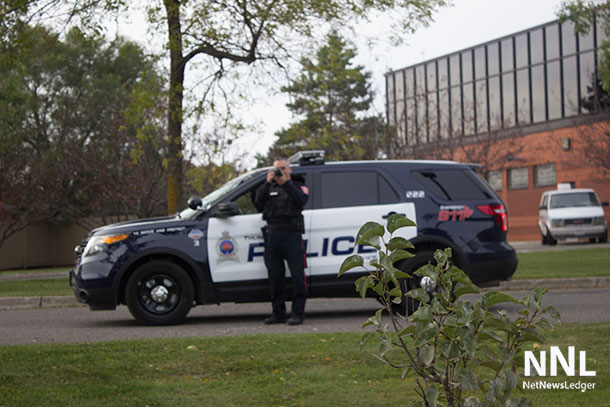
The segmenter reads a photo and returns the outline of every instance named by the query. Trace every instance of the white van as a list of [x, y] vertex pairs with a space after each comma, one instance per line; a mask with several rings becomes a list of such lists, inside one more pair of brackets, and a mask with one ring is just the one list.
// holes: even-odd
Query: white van
[[604, 214], [603, 206], [608, 206], [608, 202], [600, 202], [594, 189], [571, 189], [564, 184], [560, 184], [557, 190], [543, 192], [539, 208], [539, 225], [542, 244], [556, 245], [557, 240], [571, 238], [589, 238], [590, 242], [607, 242], [607, 224]]

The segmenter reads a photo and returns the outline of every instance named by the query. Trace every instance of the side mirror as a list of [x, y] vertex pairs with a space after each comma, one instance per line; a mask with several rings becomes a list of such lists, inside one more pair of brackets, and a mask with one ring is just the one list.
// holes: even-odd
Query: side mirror
[[545, 210], [547, 209], [546, 206], [542, 205], [537, 208], [540, 210]]
[[197, 210], [201, 208], [203, 203], [201, 198], [197, 196], [192, 196], [188, 199], [187, 203], [188, 207], [193, 210]]
[[603, 201], [602, 203], [601, 201], [601, 206], [604, 207], [605, 207], [609, 206], [609, 202], [605, 201]]
[[239, 210], [238, 205], [234, 202], [225, 202], [223, 203], [219, 203], [212, 211], [211, 216], [214, 217], [224, 218], [237, 215], [239, 214]]

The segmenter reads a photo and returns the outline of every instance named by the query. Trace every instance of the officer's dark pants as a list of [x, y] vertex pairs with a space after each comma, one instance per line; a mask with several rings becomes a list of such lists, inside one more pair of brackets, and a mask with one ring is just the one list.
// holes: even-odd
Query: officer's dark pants
[[286, 313], [285, 299], [286, 291], [285, 265], [284, 260], [288, 263], [292, 279], [292, 304], [291, 317], [304, 318], [304, 311], [307, 294], [306, 284], [304, 271], [305, 261], [305, 257], [302, 238], [300, 232], [283, 231], [270, 231], [267, 232], [265, 251], [265, 262], [269, 275], [272, 304], [272, 313], [282, 319]]

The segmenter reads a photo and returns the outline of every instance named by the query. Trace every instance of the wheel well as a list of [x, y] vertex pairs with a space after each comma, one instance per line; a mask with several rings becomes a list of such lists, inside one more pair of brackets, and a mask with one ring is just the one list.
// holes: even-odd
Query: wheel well
[[427, 241], [422, 241], [414, 244], [415, 248], [413, 251], [416, 255], [419, 251], [420, 252], [428, 251], [433, 252], [437, 250], [443, 250], [449, 247], [452, 251], [452, 255], [451, 258], [454, 265], [462, 270], [464, 268], [465, 262], [461, 255], [454, 247], [437, 242]]
[[143, 264], [151, 261], [164, 260], [172, 262], [179, 266], [186, 271], [193, 284], [195, 295], [195, 300], [199, 301], [202, 294], [200, 285], [200, 281], [196, 274], [194, 269], [185, 261], [179, 257], [168, 254], [153, 254], [139, 259], [129, 266], [122, 275], [118, 290], [118, 302], [122, 304], [126, 304], [125, 291], [128, 280], [135, 270]]

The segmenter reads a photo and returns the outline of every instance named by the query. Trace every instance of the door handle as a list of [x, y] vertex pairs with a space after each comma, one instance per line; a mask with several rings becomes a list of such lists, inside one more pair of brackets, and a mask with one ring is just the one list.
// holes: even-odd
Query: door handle
[[[391, 216], [397, 214], [396, 212], [392, 211], [391, 211], [385, 215], [382, 216], [383, 219], [387, 219]], [[404, 213], [402, 213], [398, 215], [407, 216]]]

